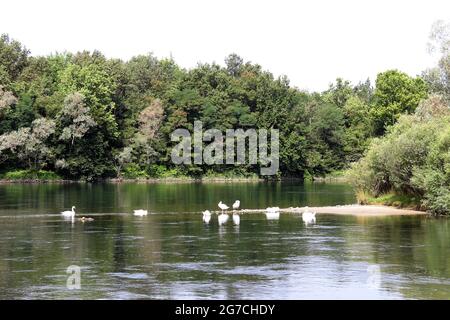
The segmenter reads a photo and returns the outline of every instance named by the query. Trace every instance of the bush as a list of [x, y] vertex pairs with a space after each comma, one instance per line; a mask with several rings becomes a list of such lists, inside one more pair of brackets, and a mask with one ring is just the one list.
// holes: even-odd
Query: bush
[[149, 177], [145, 170], [142, 170], [138, 165], [133, 163], [134, 164], [130, 164], [124, 168], [123, 173], [123, 177], [127, 179], [134, 179], [143, 178], [145, 179]]
[[186, 177], [186, 175], [182, 170], [181, 168], [168, 168], [163, 165], [153, 164], [149, 166], [147, 170], [147, 174], [151, 177], [156, 178], [173, 178]]
[[[349, 174], [352, 181], [357, 191], [357, 195], [363, 195], [361, 202], [375, 203], [379, 201], [385, 204], [398, 206], [415, 204], [420, 198], [423, 207], [435, 214], [450, 214], [450, 116], [425, 117], [413, 116], [402, 116], [397, 124], [390, 128], [387, 135], [382, 138], [374, 140], [364, 158], [354, 164]], [[371, 201], [367, 197], [379, 198]]]
[[5, 173], [2, 177], [3, 179], [12, 180], [31, 180], [35, 179], [42, 180], [59, 180], [62, 178], [61, 177], [57, 175], [57, 174], [51, 171], [41, 170], [36, 171], [30, 170], [17, 170], [13, 171], [10, 171]]
[[416, 168], [414, 172], [414, 176], [412, 182], [416, 187], [427, 191], [424, 194], [423, 204], [431, 211], [437, 214], [448, 214], [450, 211], [450, 127], [447, 127], [447, 129], [442, 131], [436, 140], [431, 144], [430, 151], [427, 157], [425, 166]]

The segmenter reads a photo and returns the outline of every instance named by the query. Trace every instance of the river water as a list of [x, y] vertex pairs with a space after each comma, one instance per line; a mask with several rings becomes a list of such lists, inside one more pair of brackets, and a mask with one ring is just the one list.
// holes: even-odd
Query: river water
[[[313, 184], [248, 182], [244, 183], [70, 184], [0, 185], [0, 299], [432, 299], [450, 299], [450, 219], [423, 216], [363, 217], [318, 214], [316, 224], [306, 226], [299, 215], [281, 213], [279, 220], [268, 220], [264, 214], [242, 214], [239, 227], [230, 220], [225, 226], [218, 226], [216, 214], [208, 225], [202, 222], [201, 210], [217, 210], [217, 203], [221, 200], [230, 205], [238, 198], [241, 202], [241, 208], [254, 209], [271, 206], [288, 207], [350, 204], [356, 202], [350, 185], [335, 183], [317, 183]], [[90, 222], [73, 221], [62, 218], [59, 212], [70, 209], [72, 205], [77, 207], [77, 215], [95, 218]], [[142, 217], [132, 216], [133, 209], [148, 209], [149, 215]], [[66, 269], [79, 270], [79, 284]]]

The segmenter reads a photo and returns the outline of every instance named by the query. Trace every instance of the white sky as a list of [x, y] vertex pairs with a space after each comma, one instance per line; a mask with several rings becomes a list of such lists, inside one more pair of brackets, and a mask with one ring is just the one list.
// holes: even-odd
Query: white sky
[[246, 60], [261, 64], [263, 68], [277, 75], [286, 74], [293, 85], [307, 90], [325, 90], [330, 82], [339, 76], [356, 83], [369, 77], [373, 80], [377, 73], [393, 67], [415, 76], [435, 63], [435, 59], [428, 54], [426, 45], [432, 23], [439, 19], [450, 21], [450, 0], [407, 1], [399, 0], [330, 0], [289, 1], [209, 0], [164, 0], [152, 1], [126, 0], [38, 0], [2, 0], [0, 6], [0, 33], [7, 33], [27, 46], [34, 55], [45, 55], [53, 52], [89, 50], [98, 49], [109, 57], [127, 59], [134, 55], [152, 52], [159, 57], [167, 57], [171, 54], [178, 64], [186, 68], [194, 67], [199, 62], [216, 62], [222, 64], [225, 56], [235, 51]]

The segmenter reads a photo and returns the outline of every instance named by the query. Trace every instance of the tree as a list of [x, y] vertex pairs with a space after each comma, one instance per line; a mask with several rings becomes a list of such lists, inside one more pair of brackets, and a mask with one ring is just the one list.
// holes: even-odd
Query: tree
[[349, 164], [360, 159], [363, 156], [364, 152], [367, 148], [374, 133], [374, 128], [370, 113], [370, 105], [366, 103], [363, 99], [355, 95], [348, 98], [343, 108], [344, 118], [346, 123], [344, 131], [344, 143], [345, 163]]
[[120, 178], [122, 177], [122, 170], [126, 164], [131, 163], [133, 158], [133, 156], [132, 151], [133, 151], [132, 147], [126, 147], [121, 150], [121, 151], [116, 153], [114, 157], [115, 163], [115, 168], [117, 177]]
[[226, 68], [229, 74], [234, 77], [240, 75], [242, 64], [243, 66], [243, 59], [235, 53], [231, 53], [233, 54], [228, 55], [225, 59]]
[[450, 105], [442, 95], [432, 94], [426, 99], [421, 101], [414, 114], [422, 120], [427, 120], [439, 117], [442, 117], [450, 115]]
[[[33, 108], [33, 99], [29, 95], [25, 94], [21, 95], [20, 99], [15, 98], [10, 92], [6, 92], [0, 100], [0, 134], [5, 133], [16, 130], [22, 127], [29, 127], [33, 121], [36, 117], [35, 111]], [[5, 106], [2, 109], [1, 106]], [[1, 91], [0, 94], [1, 97]]]
[[69, 95], [65, 100], [65, 104], [58, 117], [58, 137], [60, 142], [57, 146], [57, 157], [64, 166], [59, 166], [62, 175], [74, 178], [83, 178], [89, 180], [93, 180], [109, 174], [113, 169], [113, 151], [107, 136], [100, 126], [91, 115], [93, 111], [85, 103], [85, 97], [79, 93]]
[[428, 84], [432, 92], [443, 95], [446, 100], [450, 103], [450, 23], [445, 23], [442, 21], [437, 21], [433, 26], [430, 36], [430, 45], [431, 51], [439, 51], [442, 55], [438, 63], [437, 67], [426, 70], [423, 74], [423, 77]]
[[429, 38], [429, 42], [428, 45], [430, 52], [438, 51], [442, 54], [448, 54], [450, 50], [450, 22], [446, 22], [442, 20], [437, 20], [432, 26]]
[[59, 137], [60, 140], [65, 141], [70, 141], [73, 146], [75, 139], [81, 139], [89, 130], [97, 125], [90, 115], [90, 109], [85, 105], [84, 100], [84, 96], [79, 93], [75, 93], [67, 96], [64, 102], [64, 106], [60, 114], [59, 120], [61, 124], [65, 124]]
[[450, 176], [448, 172], [450, 161], [449, 147], [450, 143], [450, 116], [439, 115], [435, 117], [430, 114], [430, 118], [416, 115], [402, 115], [396, 124], [392, 126], [384, 137], [375, 139], [370, 146], [366, 155], [352, 169], [353, 181], [357, 190], [377, 197], [386, 193], [390, 193], [422, 200], [422, 205], [434, 213], [450, 214]]
[[349, 81], [346, 81], [341, 78], [337, 78], [335, 84], [331, 84], [329, 89], [325, 92], [325, 96], [327, 100], [331, 103], [335, 104], [337, 107], [342, 108], [345, 104], [354, 91]]
[[9, 85], [12, 81], [16, 80], [22, 71], [26, 67], [28, 60], [29, 50], [22, 46], [22, 44], [16, 40], [12, 39], [6, 34], [2, 34], [0, 37], [0, 85]]
[[[117, 124], [114, 117], [114, 111], [115, 105], [113, 102], [112, 96], [115, 89], [115, 84], [109, 76], [104, 64], [98, 64], [93, 62], [88, 63], [83, 60], [83, 65], [70, 64], [61, 72], [60, 79], [59, 90], [66, 96], [75, 92], [78, 92], [84, 96], [84, 102], [90, 109], [91, 115], [94, 120], [99, 126], [99, 128], [108, 140], [113, 140], [118, 137]], [[90, 58], [95, 62], [95, 56]]]
[[140, 126], [139, 127], [140, 133], [144, 136], [149, 140], [151, 140], [155, 138], [161, 125], [164, 115], [164, 109], [161, 100], [155, 99], [151, 104], [140, 113], [138, 121]]
[[344, 119], [342, 109], [333, 104], [323, 101], [319, 96], [311, 102], [307, 110], [309, 119], [307, 138], [308, 143], [307, 160], [308, 171], [314, 175], [323, 175], [333, 170], [342, 169], [343, 165], [344, 123]]
[[151, 163], [151, 159], [158, 154], [154, 147], [156, 141], [161, 135], [160, 129], [164, 116], [164, 109], [162, 103], [159, 99], [154, 99], [148, 107], [141, 111], [138, 119], [139, 131], [134, 135], [132, 148], [138, 153], [138, 161], [140, 165], [147, 166]]
[[365, 82], [361, 82], [356, 85], [353, 89], [354, 92], [357, 97], [364, 101], [364, 103], [368, 104], [368, 105], [372, 103], [374, 93], [374, 89], [372, 86], [370, 79], [368, 78]]
[[25, 161], [28, 165], [29, 169], [36, 170], [42, 167], [46, 164], [46, 161], [51, 154], [51, 148], [47, 146], [46, 141], [55, 131], [55, 124], [53, 120], [42, 118], [34, 120], [30, 129], [30, 127], [23, 128], [0, 136], [0, 154], [6, 151], [10, 152], [12, 156], [17, 156], [18, 159]]
[[1, 84], [0, 87], [0, 114], [9, 107], [17, 102], [17, 98], [13, 95], [13, 93], [9, 91], [5, 91], [3, 86]]
[[427, 86], [424, 80], [420, 78], [413, 78], [402, 72], [395, 70], [390, 70], [377, 75], [376, 83], [376, 87], [374, 95], [375, 103], [371, 111], [375, 126], [375, 135], [382, 135], [388, 126], [393, 125], [401, 114], [406, 113], [413, 113], [421, 100], [427, 96]]

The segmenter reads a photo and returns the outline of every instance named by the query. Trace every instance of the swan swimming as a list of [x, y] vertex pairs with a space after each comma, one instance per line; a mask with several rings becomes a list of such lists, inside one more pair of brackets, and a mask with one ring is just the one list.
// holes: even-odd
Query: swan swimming
[[138, 210], [134, 210], [134, 215], [137, 216], [145, 216], [149, 213], [148, 212], [147, 210], [140, 209], [136, 209]]
[[203, 222], [207, 224], [210, 222], [211, 218], [211, 212], [208, 210], [206, 210], [202, 212], [203, 214]]
[[222, 202], [221, 200], [218, 204], [218, 207], [223, 211], [229, 209], [229, 208], [226, 204], [222, 203]]
[[308, 207], [305, 207], [305, 211], [302, 214], [302, 220], [303, 220], [305, 224], [311, 224], [316, 222], [316, 213], [311, 211], [309, 211]]
[[235, 213], [232, 216], [233, 221], [234, 225], [239, 225], [240, 223], [240, 218], [239, 214]]
[[278, 207], [268, 207], [266, 210], [266, 218], [269, 220], [278, 220], [280, 215], [280, 211], [279, 213], [280, 208]]
[[240, 205], [240, 200], [237, 200], [233, 203], [232, 207], [234, 211], [235, 210], [239, 209]]
[[65, 217], [74, 217], [75, 215], [75, 211], [76, 207], [74, 206], [72, 206], [72, 210], [70, 211], [64, 211], [60, 213]]

